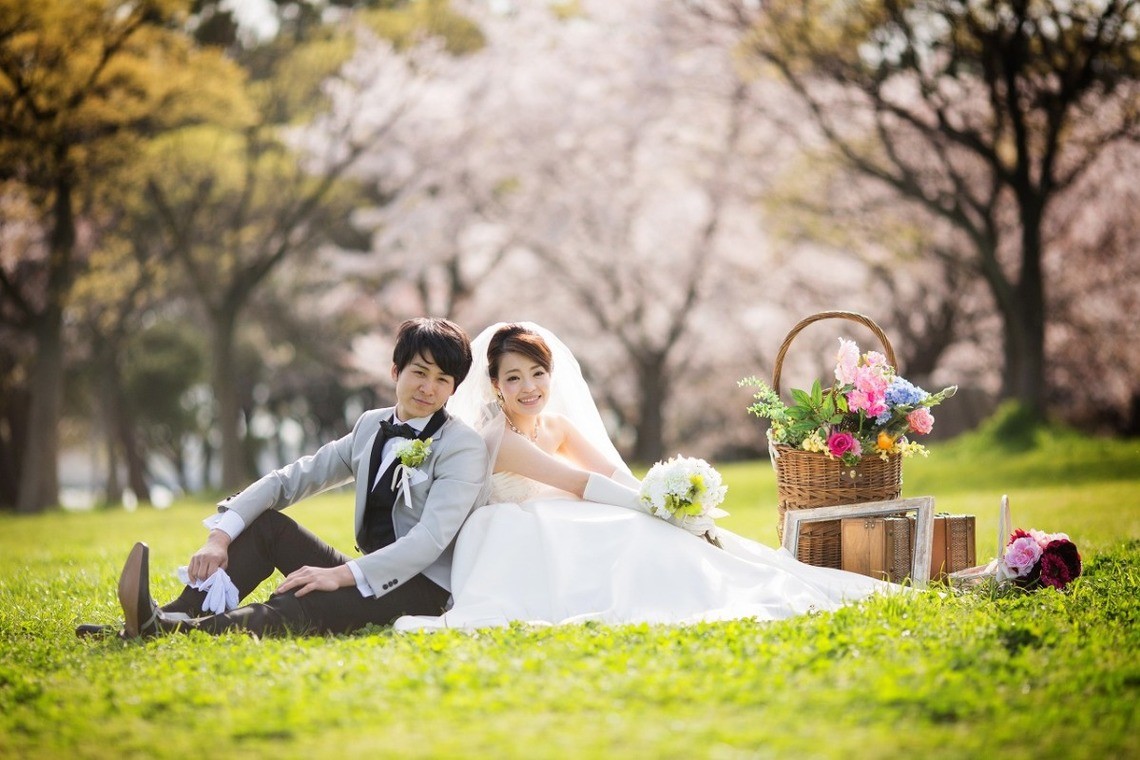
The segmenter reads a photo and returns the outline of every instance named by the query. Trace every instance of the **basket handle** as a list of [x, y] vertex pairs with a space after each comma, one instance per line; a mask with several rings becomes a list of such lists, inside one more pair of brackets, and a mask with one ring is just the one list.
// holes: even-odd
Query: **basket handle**
[[869, 317], [860, 313], [847, 311], [825, 311], [808, 316], [795, 325], [785, 338], [777, 355], [774, 368], [772, 387], [776, 393], [780, 394], [780, 380], [784, 358], [793, 340], [804, 328], [817, 321], [836, 318], [849, 320], [861, 324], [870, 329], [879, 340], [884, 348], [888, 363], [898, 371], [897, 361], [892, 345], [880, 327]]

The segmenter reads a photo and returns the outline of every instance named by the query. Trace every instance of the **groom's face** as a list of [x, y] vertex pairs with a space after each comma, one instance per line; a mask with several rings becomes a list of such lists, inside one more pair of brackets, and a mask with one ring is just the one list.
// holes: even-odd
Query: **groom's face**
[[396, 384], [396, 396], [397, 400], [395, 414], [402, 421], [429, 416], [441, 409], [455, 390], [455, 382], [453, 377], [444, 373], [435, 363], [430, 354], [418, 353], [401, 371], [394, 363], [391, 370], [392, 377]]

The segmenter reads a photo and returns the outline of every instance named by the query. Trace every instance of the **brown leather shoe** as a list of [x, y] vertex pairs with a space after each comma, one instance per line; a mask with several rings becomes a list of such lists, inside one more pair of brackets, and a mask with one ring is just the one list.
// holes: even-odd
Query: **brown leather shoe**
[[146, 543], [138, 542], [132, 549], [123, 568], [118, 587], [118, 597], [124, 613], [124, 633], [127, 638], [154, 635], [157, 631], [157, 607], [149, 594], [149, 548]]

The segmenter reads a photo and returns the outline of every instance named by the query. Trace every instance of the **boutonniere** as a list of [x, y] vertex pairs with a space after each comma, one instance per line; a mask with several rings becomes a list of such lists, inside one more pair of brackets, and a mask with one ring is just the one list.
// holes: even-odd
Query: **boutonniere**
[[397, 444], [396, 453], [402, 465], [409, 468], [418, 468], [430, 456], [432, 438], [422, 439], [405, 439]]
[[432, 437], [424, 439], [407, 439], [397, 443], [396, 454], [400, 463], [396, 468], [393, 479], [393, 487], [397, 494], [402, 493], [405, 505], [408, 509], [412, 508], [411, 491], [411, 486], [423, 480], [427, 476], [418, 469], [427, 459], [431, 453]]

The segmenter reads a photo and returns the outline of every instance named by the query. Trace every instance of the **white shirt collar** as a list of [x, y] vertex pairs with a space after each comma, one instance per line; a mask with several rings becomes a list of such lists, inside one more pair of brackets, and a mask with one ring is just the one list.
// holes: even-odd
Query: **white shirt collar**
[[405, 423], [421, 433], [430, 420], [433, 415], [425, 416], [427, 417], [414, 418], [406, 421], [399, 419], [394, 408], [391, 421], [395, 424], [401, 424]]

